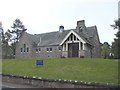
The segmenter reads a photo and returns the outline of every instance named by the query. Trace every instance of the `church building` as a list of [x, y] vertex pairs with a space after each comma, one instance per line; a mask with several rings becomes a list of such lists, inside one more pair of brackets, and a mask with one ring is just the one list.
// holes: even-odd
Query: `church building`
[[98, 33], [97, 28], [96, 26], [92, 26], [88, 27], [85, 26], [85, 21], [83, 20], [79, 21], [77, 21], [77, 24], [75, 29], [71, 29], [67, 30], [64, 29], [64, 26], [59, 26], [58, 30], [54, 32], [50, 32], [41, 34], [35, 34], [33, 35], [26, 32], [25, 31], [21, 37], [20, 37], [19, 41], [16, 46], [16, 58], [100, 58], [101, 54], [100, 42]]

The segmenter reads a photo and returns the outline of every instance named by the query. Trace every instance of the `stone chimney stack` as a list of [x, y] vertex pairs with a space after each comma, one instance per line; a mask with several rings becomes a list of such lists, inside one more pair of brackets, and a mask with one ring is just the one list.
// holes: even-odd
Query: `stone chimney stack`
[[87, 32], [85, 24], [85, 20], [79, 20], [81, 21], [77, 21], [77, 25], [76, 29], [78, 33], [81, 33], [86, 36], [84, 37], [87, 37]]
[[77, 21], [77, 25], [76, 29], [78, 33], [84, 33], [86, 28], [85, 25], [85, 21], [83, 20], [79, 20], [81, 21]]

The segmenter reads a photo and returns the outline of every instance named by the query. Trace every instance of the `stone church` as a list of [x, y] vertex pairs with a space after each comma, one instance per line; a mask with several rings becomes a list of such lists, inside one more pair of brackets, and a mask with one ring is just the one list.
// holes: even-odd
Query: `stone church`
[[83, 20], [79, 21], [77, 21], [77, 24], [75, 29], [64, 30], [64, 26], [60, 26], [58, 30], [59, 31], [54, 32], [50, 32], [41, 34], [35, 34], [33, 35], [26, 32], [24, 32], [22, 36], [20, 38], [18, 44], [17, 42], [16, 53], [16, 58], [73, 58], [71, 57], [80, 58], [100, 58], [101, 54], [100, 42], [98, 33], [97, 28], [96, 26], [86, 27], [85, 25], [85, 21]]

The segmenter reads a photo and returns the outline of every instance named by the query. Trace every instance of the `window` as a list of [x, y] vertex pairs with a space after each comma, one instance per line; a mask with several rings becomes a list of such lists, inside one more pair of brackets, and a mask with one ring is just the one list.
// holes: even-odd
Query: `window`
[[59, 46], [58, 49], [60, 52], [62, 49], [62, 47]]
[[74, 40], [76, 40], [76, 36], [74, 34]]
[[39, 48], [39, 53], [41, 50], [41, 48]]
[[21, 54], [23, 52], [23, 48], [21, 48]]
[[49, 48], [46, 48], [46, 51], [49, 51]]
[[36, 52], [38, 52], [38, 49], [36, 49]]
[[48, 48], [50, 49], [51, 52], [52, 50], [52, 48]]
[[24, 46], [24, 52], [26, 52], [26, 44], [24, 44], [23, 48]]
[[47, 53], [49, 50], [51, 53], [52, 49], [53, 48], [46, 48]]
[[27, 46], [27, 52], [29, 52], [29, 48]]
[[73, 38], [72, 36], [74, 35], [72, 33], [70, 37], [72, 42]]
[[81, 41], [81, 50], [83, 50], [83, 43]]

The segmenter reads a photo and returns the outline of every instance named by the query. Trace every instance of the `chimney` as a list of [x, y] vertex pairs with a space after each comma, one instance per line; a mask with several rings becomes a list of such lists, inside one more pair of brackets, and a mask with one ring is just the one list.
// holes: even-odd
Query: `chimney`
[[86, 31], [85, 20], [79, 20], [81, 21], [77, 21], [77, 25], [76, 29], [78, 33], [85, 33]]
[[59, 26], [59, 31], [61, 34], [64, 30], [64, 26], [60, 25], [62, 26]]
[[79, 20], [81, 21], [77, 21], [77, 26], [85, 26], [85, 20]]

